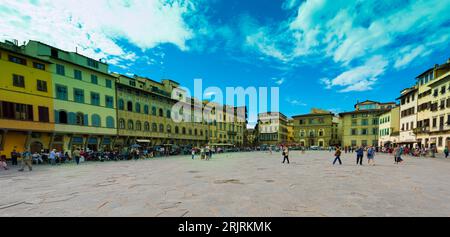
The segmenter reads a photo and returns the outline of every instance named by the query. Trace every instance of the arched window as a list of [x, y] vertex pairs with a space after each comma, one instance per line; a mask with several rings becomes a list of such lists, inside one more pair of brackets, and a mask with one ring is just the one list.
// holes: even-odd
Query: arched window
[[83, 125], [85, 124], [84, 119], [84, 114], [80, 112], [78, 112], [77, 114], [76, 112], [76, 117], [75, 124], [78, 125]]
[[141, 131], [141, 122], [140, 121], [136, 121], [136, 129], [137, 131]]
[[166, 116], [167, 118], [171, 118], [171, 110], [167, 110], [166, 112]]
[[141, 111], [141, 107], [139, 103], [136, 103], [135, 106], [135, 111], [136, 113], [140, 113]]
[[101, 119], [99, 115], [95, 114], [94, 113], [91, 117], [92, 122], [92, 126], [96, 127], [100, 127], [101, 125]]
[[64, 124], [68, 124], [68, 119], [67, 112], [65, 111], [59, 111], [59, 123]]
[[145, 114], [149, 114], [149, 109], [148, 105], [144, 105], [144, 112]]
[[128, 130], [133, 130], [134, 128], [134, 124], [132, 120], [128, 120], [128, 124], [127, 127], [128, 125]]
[[309, 136], [312, 137], [314, 136], [314, 131], [312, 130], [309, 131]]
[[177, 126], [175, 126], [175, 133], [178, 134], [179, 134], [179, 127]]
[[150, 129], [149, 123], [148, 122], [144, 122], [144, 131], [149, 131]]
[[124, 103], [123, 99], [119, 99], [118, 104], [119, 109], [118, 107], [119, 110], [124, 110]]
[[196, 129], [194, 129], [194, 135], [198, 136], [196, 135], [198, 135], [198, 130]]
[[159, 111], [159, 116], [162, 117], [163, 117], [163, 109], [160, 108]]
[[186, 128], [184, 126], [182, 129], [182, 134], [186, 134]]
[[152, 123], [152, 132], [157, 132], [157, 124], [156, 123]]
[[190, 129], [188, 131], [190, 136], [191, 134], [192, 136], [192, 129]]
[[164, 132], [164, 126], [165, 125], [161, 124], [159, 126], [159, 132], [162, 133]]
[[171, 133], [171, 126], [169, 125], [167, 125], [167, 133]]
[[125, 120], [124, 119], [120, 119], [119, 122], [119, 129], [125, 129]]
[[[200, 136], [203, 136], [203, 130], [200, 130]], [[206, 133], [207, 133], [207, 132], [206, 131]]]
[[153, 106], [152, 109], [152, 115], [156, 116], [156, 107]]
[[133, 105], [131, 101], [128, 101], [127, 104], [127, 111], [128, 111], [132, 112], [133, 110]]
[[319, 136], [323, 136], [323, 130], [319, 130]]
[[115, 128], [115, 122], [113, 117], [109, 116], [106, 118], [106, 124], [107, 128]]

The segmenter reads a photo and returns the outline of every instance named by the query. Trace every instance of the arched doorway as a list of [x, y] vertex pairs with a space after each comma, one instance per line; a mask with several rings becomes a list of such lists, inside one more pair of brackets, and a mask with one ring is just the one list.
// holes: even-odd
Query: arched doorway
[[36, 152], [40, 153], [41, 152], [43, 148], [43, 144], [39, 142], [36, 141], [36, 142], [31, 143], [30, 147], [30, 151], [32, 154]]

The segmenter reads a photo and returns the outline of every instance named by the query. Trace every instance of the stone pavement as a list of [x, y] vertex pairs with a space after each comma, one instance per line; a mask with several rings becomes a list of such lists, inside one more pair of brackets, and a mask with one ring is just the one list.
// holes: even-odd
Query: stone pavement
[[450, 159], [415, 158], [405, 157], [405, 164], [397, 165], [393, 164], [393, 158], [385, 154], [376, 154], [376, 166], [355, 166], [355, 154], [343, 154], [343, 165], [332, 166], [333, 154], [326, 151], [309, 151], [305, 154], [291, 150], [291, 164], [281, 164], [281, 154], [262, 152], [234, 153], [215, 155], [210, 161], [192, 160], [187, 156], [160, 158], [150, 160], [85, 163], [79, 166], [72, 164], [52, 167], [45, 165], [35, 166], [32, 172], [19, 173], [16, 168], [6, 171], [0, 171], [0, 216], [260, 216], [450, 216]]

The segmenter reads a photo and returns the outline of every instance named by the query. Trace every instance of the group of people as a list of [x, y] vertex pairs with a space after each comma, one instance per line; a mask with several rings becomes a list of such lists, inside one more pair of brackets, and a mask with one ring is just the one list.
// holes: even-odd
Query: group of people
[[[375, 147], [371, 146], [365, 147], [361, 146], [356, 148], [352, 148], [356, 154], [356, 165], [363, 165], [363, 161], [364, 153], [366, 153], [366, 156], [368, 161], [368, 165], [375, 165], [374, 159], [375, 155], [377, 149]], [[403, 162], [403, 160], [401, 157], [404, 152], [403, 147], [399, 145], [398, 145], [393, 149], [394, 161], [395, 164], [399, 164]], [[340, 158], [342, 153], [339, 147], [337, 146], [335, 150], [335, 158], [333, 162], [333, 166], [337, 161], [342, 166], [342, 162]]]
[[[204, 146], [206, 147], [201, 147], [199, 150], [199, 152], [201, 160], [210, 160], [212, 158], [213, 150], [213, 149], [208, 146]], [[195, 159], [195, 155], [196, 155], [198, 149], [194, 148], [192, 148], [191, 151], [191, 155], [192, 159]]]

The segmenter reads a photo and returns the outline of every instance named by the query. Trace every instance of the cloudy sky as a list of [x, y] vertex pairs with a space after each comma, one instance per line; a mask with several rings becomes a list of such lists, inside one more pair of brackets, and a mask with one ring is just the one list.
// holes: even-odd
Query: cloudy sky
[[78, 47], [79, 52], [97, 59], [102, 58], [108, 61], [111, 71], [132, 75], [137, 74], [155, 79], [170, 78], [190, 88], [194, 78], [203, 78], [203, 86], [280, 86], [280, 110], [289, 116], [308, 112], [312, 106], [339, 112], [351, 110], [357, 100], [393, 101], [398, 95], [400, 90], [413, 84], [415, 77], [423, 71], [450, 58], [450, 0], [391, 0], [387, 1], [371, 0], [338, 1], [330, 0], [191, 0], [150, 0], [146, 1], [130, 0], [76, 0], [55, 1], [43, 0], [0, 0], [0, 39], [17, 39], [21, 42], [34, 39], [71, 51]]

